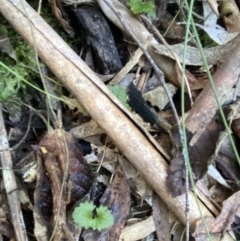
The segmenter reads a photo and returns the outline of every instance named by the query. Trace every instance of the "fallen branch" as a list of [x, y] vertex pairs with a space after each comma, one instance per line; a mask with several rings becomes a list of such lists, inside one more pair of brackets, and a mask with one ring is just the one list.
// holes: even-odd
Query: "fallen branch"
[[0, 154], [1, 166], [3, 175], [3, 179], [5, 188], [7, 194], [8, 202], [11, 214], [12, 221], [14, 228], [15, 234], [17, 241], [27, 241], [28, 239], [26, 233], [26, 231], [22, 213], [18, 194], [18, 190], [14, 173], [12, 169], [13, 166], [12, 161], [11, 154], [9, 148], [8, 138], [7, 135], [2, 114], [2, 107], [0, 104]]

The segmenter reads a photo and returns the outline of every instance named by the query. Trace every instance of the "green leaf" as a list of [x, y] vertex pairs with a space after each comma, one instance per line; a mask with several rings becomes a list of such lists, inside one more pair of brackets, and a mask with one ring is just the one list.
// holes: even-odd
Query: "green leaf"
[[141, 2], [143, 1], [141, 0], [129, 0], [129, 4], [131, 11], [135, 14], [145, 13], [150, 17], [156, 18], [155, 7], [154, 2], [150, 0], [150, 1]]
[[75, 208], [72, 214], [73, 219], [75, 223], [76, 223], [81, 227], [86, 228], [84, 229], [93, 228], [91, 229], [96, 230], [100, 231], [113, 225], [114, 223], [114, 218], [111, 212], [108, 208], [104, 206], [99, 206], [98, 208], [92, 203], [94, 202], [84, 202], [79, 205], [79, 206]]
[[109, 86], [109, 88], [111, 91], [121, 102], [128, 110], [131, 110], [131, 107], [127, 104], [126, 99], [127, 101], [127, 94], [125, 89], [118, 85], [114, 85], [116, 86]]

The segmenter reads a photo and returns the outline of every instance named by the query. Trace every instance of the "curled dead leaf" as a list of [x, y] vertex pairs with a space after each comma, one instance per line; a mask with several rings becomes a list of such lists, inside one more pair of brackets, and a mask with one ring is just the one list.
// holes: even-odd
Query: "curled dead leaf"
[[[225, 201], [223, 202], [223, 206], [220, 214], [217, 218], [209, 217], [205, 218], [206, 225], [210, 234], [215, 236], [219, 236], [223, 233], [231, 229], [231, 225], [236, 221], [234, 220], [240, 217], [240, 207], [239, 205], [240, 191], [238, 191], [230, 197]], [[205, 229], [205, 227], [202, 222], [199, 222], [194, 233], [194, 237], [199, 241], [208, 239], [207, 233]]]
[[[50, 238], [51, 232], [55, 232], [52, 235], [54, 241], [65, 240], [76, 240], [76, 238], [79, 234], [79, 228], [70, 224], [71, 222], [67, 216], [67, 211], [75, 202], [83, 197], [90, 189], [92, 182], [92, 175], [90, 169], [84, 161], [81, 148], [76, 139], [70, 134], [62, 130], [54, 130], [47, 133], [40, 142], [39, 161], [39, 174], [37, 178], [37, 187], [34, 195], [35, 201], [35, 210], [34, 214], [35, 224], [35, 234], [38, 240], [49, 240]], [[51, 223], [46, 226], [46, 221]], [[40, 168], [42, 164], [44, 168]]]
[[65, 171], [68, 171], [69, 187], [71, 186], [71, 202], [78, 200], [84, 196], [87, 193], [91, 186], [92, 180], [91, 170], [84, 161], [82, 152], [80, 146], [75, 138], [70, 134], [61, 130], [55, 130], [46, 134], [41, 141], [39, 145], [46, 148], [47, 152], [55, 157], [61, 170], [62, 175], [64, 175]]

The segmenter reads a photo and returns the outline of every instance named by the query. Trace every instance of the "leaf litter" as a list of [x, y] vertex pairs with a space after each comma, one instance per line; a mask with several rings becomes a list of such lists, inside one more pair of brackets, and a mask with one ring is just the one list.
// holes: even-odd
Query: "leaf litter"
[[[24, 206], [27, 213], [33, 213], [34, 225], [32, 230], [37, 240], [49, 240], [51, 236], [55, 240], [74, 240], [80, 236], [86, 240], [133, 240], [146, 239], [152, 237], [158, 240], [179, 240], [184, 233], [183, 227], [176, 218], [172, 218], [174, 210], [157, 195], [136, 168], [122, 154], [98, 123], [91, 119], [85, 108], [78, 104], [75, 99], [64, 94], [63, 101], [68, 102], [63, 109], [63, 124], [68, 123], [68, 126], [63, 126], [68, 132], [57, 129], [49, 132], [37, 140], [34, 147], [35, 151], [21, 161], [21, 167], [18, 163], [14, 168], [22, 168], [18, 173], [20, 181], [25, 183], [30, 197]], [[124, 107], [133, 112], [133, 118], [142, 126], [144, 122], [148, 122], [148, 129], [157, 141], [161, 133], [165, 131], [162, 146], [169, 146], [165, 151], [166, 163], [170, 164], [167, 180], [168, 186], [165, 192], [170, 192], [172, 196], [176, 197], [185, 193], [185, 170], [181, 152], [182, 148], [179, 138], [174, 132], [175, 124], [168, 100], [160, 83], [156, 79], [154, 72], [143, 55], [141, 50], [132, 44], [130, 39], [124, 31], [118, 34], [118, 39], [122, 39], [124, 34], [128, 42], [122, 42], [109, 37], [110, 41], [109, 46], [115, 41], [118, 49], [122, 53], [121, 60], [125, 65], [119, 72], [107, 67], [113, 64], [102, 52], [104, 44], [96, 49], [96, 39], [90, 35], [84, 39], [89, 46], [96, 50], [88, 53], [92, 56], [91, 68], [99, 74], [109, 75], [112, 92], [120, 101]], [[212, 113], [209, 117], [211, 122], [204, 116], [198, 117], [199, 122], [204, 122], [205, 127], [200, 137], [193, 141], [194, 134], [187, 124], [189, 145], [189, 154], [195, 181], [202, 181], [201, 190], [206, 199], [221, 212], [217, 217], [205, 217], [208, 229], [211, 235], [220, 239], [222, 235], [228, 231], [232, 231], [239, 222], [238, 204], [239, 182], [239, 168], [234, 154], [223, 126], [216, 113]], [[176, 105], [178, 100], [178, 94], [181, 82], [181, 72], [176, 66], [174, 52], [182, 64], [183, 61], [183, 35], [185, 27], [177, 24], [167, 7], [173, 4], [166, 1], [160, 1], [156, 6], [156, 12], [159, 22], [154, 22], [162, 34], [166, 31], [165, 39], [172, 45], [167, 46], [158, 41], [155, 35], [148, 37], [139, 27], [134, 30], [139, 39], [145, 39], [144, 45], [153, 57], [169, 82], [167, 84]], [[229, 1], [228, 6], [211, 0], [202, 2], [202, 7], [198, 11], [203, 15], [204, 21], [198, 26], [204, 30], [207, 37], [213, 39], [218, 46], [203, 49], [213, 72], [217, 75], [218, 71], [238, 45], [239, 39], [239, 8], [234, 1]], [[74, 224], [71, 215], [75, 206], [85, 200], [91, 200], [97, 205], [103, 205], [111, 211], [114, 217], [114, 225], [99, 232], [91, 229], [84, 230]], [[196, 73], [196, 66], [200, 69], [203, 63], [198, 49], [192, 41], [187, 49], [186, 63], [190, 82], [190, 89], [194, 96], [198, 96], [201, 89], [206, 88], [206, 81], [201, 83]], [[54, 14], [66, 32], [73, 34], [73, 29], [80, 35], [82, 30], [76, 30], [79, 26], [75, 26], [69, 14], [73, 11], [72, 7], [67, 7], [59, 1], [52, 1], [52, 8]], [[232, 105], [231, 96], [224, 111], [231, 112], [228, 118], [236, 139], [239, 143], [238, 100]], [[6, 215], [10, 211], [6, 209], [1, 212], [0, 232], [3, 237], [13, 238], [13, 229]], [[196, 240], [208, 240], [204, 225], [199, 221], [194, 232], [190, 231]], [[75, 138], [85, 140], [90, 149], [87, 155]], [[164, 128], [156, 121], [165, 116], [165, 121], [171, 123], [169, 128]], [[138, 205], [144, 207], [142, 215], [134, 215], [133, 211]], [[106, 175], [108, 180], [113, 175], [113, 181], [97, 181], [96, 176]], [[100, 58], [107, 62], [104, 71], [98, 61], [93, 61]], [[134, 93], [142, 96], [137, 104], [132, 102]], [[12, 57], [13, 51], [10, 44], [7, 50], [1, 50]], [[92, 20], [96, 26], [101, 23], [99, 19], [106, 17], [102, 16]], [[134, 91], [130, 91], [126, 86], [133, 82]], [[235, 91], [234, 86], [229, 86], [230, 97]], [[223, 24], [219, 25], [218, 17], [222, 18]], [[85, 12], [93, 7], [82, 8]], [[114, 25], [119, 26], [119, 22], [113, 21]], [[112, 26], [113, 32], [120, 31]], [[117, 74], [111, 81], [111, 74]], [[38, 115], [37, 122], [42, 124]], [[141, 117], [134, 117], [137, 112]], [[153, 119], [146, 118], [146, 113]], [[193, 100], [198, 102], [199, 96]], [[180, 116], [180, 108], [176, 109]], [[41, 135], [45, 130], [41, 127]], [[26, 163], [31, 162], [30, 168]], [[82, 52], [86, 48], [83, 44]], [[125, 86], [125, 90], [118, 85]], [[125, 83], [121, 82], [126, 77]], [[93, 173], [97, 170], [101, 173]], [[70, 18], [65, 18], [68, 14]]]

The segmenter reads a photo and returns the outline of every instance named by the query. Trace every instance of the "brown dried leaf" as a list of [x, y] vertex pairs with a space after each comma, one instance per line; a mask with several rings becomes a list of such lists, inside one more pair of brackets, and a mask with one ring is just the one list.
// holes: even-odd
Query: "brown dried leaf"
[[41, 141], [39, 145], [46, 148], [47, 152], [52, 154], [53, 157], [55, 157], [60, 168], [62, 175], [68, 170], [69, 185], [67, 186], [71, 187], [71, 202], [77, 201], [83, 197], [87, 193], [91, 186], [92, 181], [92, 177], [90, 168], [84, 163], [83, 155], [80, 146], [75, 138], [70, 134], [61, 130], [55, 130], [46, 134]]
[[112, 182], [104, 193], [100, 200], [100, 203], [107, 206], [111, 209], [114, 217], [114, 224], [110, 229], [110, 230], [104, 232], [105, 234], [106, 235], [110, 234], [109, 235], [112, 239], [110, 240], [117, 240], [120, 235], [121, 231], [125, 225], [128, 215], [129, 215], [131, 202], [130, 195], [130, 190], [121, 166], [119, 164], [116, 169], [115, 175], [113, 180]]
[[[41, 152], [42, 150], [41, 158], [49, 178], [51, 185], [51, 191], [53, 198], [53, 216], [51, 219], [50, 227], [54, 230], [53, 240], [57, 241], [66, 239], [69, 240], [75, 240], [79, 232], [78, 228], [69, 225], [66, 214], [68, 206], [73, 204], [87, 193], [91, 186], [92, 178], [90, 168], [84, 163], [83, 156], [80, 146], [75, 138], [70, 134], [61, 130], [55, 130], [47, 133], [40, 142]], [[49, 189], [48, 183], [43, 184], [46, 179], [44, 179], [44, 173], [41, 173], [38, 178], [40, 182], [40, 191], [37, 187], [35, 198], [37, 204], [40, 198], [40, 206], [42, 208], [48, 208], [49, 203], [47, 203], [41, 198], [45, 197], [47, 201]], [[35, 230], [38, 234], [39, 241], [41, 237], [39, 230], [45, 232], [44, 238], [47, 236], [46, 226], [44, 226], [44, 221], [42, 217], [42, 213], [37, 210], [36, 209], [35, 222], [38, 226], [38, 230]], [[39, 199], [39, 192], [41, 194]]]
[[[162, 86], [158, 86], [158, 87], [148, 92], [143, 94], [143, 96], [145, 100], [150, 102], [152, 106], [157, 106], [161, 111], [169, 102], [169, 100], [167, 96], [163, 87]], [[173, 85], [171, 83], [167, 83], [167, 86], [169, 91], [171, 95], [171, 98], [176, 92], [177, 88]]]
[[[240, 217], [240, 207], [239, 205], [240, 191], [238, 191], [230, 197], [225, 201], [223, 202], [223, 206], [220, 214], [217, 218], [209, 217], [205, 219], [209, 232], [212, 235], [218, 235], [231, 229], [231, 225], [234, 223], [236, 218]], [[205, 228], [203, 224], [199, 223], [194, 233], [194, 237], [198, 240], [207, 240], [207, 236]]]
[[184, 163], [182, 158], [176, 158], [172, 160], [169, 168], [168, 175], [166, 180], [169, 188], [173, 197], [176, 197], [184, 193], [185, 189], [184, 176]]
[[219, 133], [219, 128], [214, 120], [213, 120], [208, 124], [207, 128], [203, 131], [201, 136], [193, 146], [190, 145], [189, 150], [189, 156], [191, 161], [191, 165], [194, 173], [195, 173], [196, 179], [199, 180], [207, 171], [208, 161], [209, 157], [213, 154], [215, 148]]
[[115, 175], [112, 182], [105, 191], [103, 195], [100, 200], [100, 204], [106, 206], [111, 209], [114, 217], [114, 225], [107, 229], [105, 229], [101, 232], [89, 230], [83, 234], [85, 241], [90, 241], [94, 240], [99, 241], [107, 241], [118, 240], [122, 230], [126, 223], [130, 210], [131, 199], [130, 198], [130, 190], [128, 185], [124, 174], [122, 169], [119, 164], [116, 169]]
[[178, 25], [174, 19], [174, 17], [167, 11], [165, 11], [163, 16], [161, 16], [158, 20], [160, 24], [160, 26], [159, 26], [161, 30], [166, 31], [164, 34], [165, 37], [168, 38], [173, 39], [180, 40], [184, 39], [185, 28], [186, 27], [182, 25]]
[[[189, 151], [189, 155], [191, 162], [192, 169], [195, 175], [195, 177], [198, 181], [207, 171], [207, 166], [209, 157], [213, 154], [218, 137], [219, 131], [215, 121], [213, 119], [209, 124], [203, 132], [201, 136], [193, 146], [189, 145], [188, 149]], [[171, 161], [170, 167], [168, 172], [167, 183], [171, 191], [173, 197], [180, 195], [185, 191], [185, 186], [184, 181], [185, 177], [184, 172], [185, 168], [183, 158], [179, 150], [176, 158]], [[178, 148], [181, 143], [179, 141], [178, 133], [173, 130], [172, 131], [172, 138]], [[192, 135], [190, 132], [187, 132], [187, 139], [191, 139]]]
[[239, 190], [240, 186], [239, 183], [239, 176], [238, 163], [232, 160], [228, 155], [221, 153], [222, 154], [218, 156], [216, 163], [218, 169], [222, 174], [226, 180], [227, 180], [229, 185], [231, 186], [232, 190], [236, 190], [235, 191]]
[[155, 193], [153, 193], [153, 207], [152, 205], [153, 213], [153, 217], [156, 229], [157, 237], [158, 237], [158, 241], [163, 241], [170, 240], [170, 233], [169, 214], [168, 209], [166, 205], [160, 197]]
[[13, 240], [15, 239], [15, 235], [13, 226], [12, 225], [8, 220], [4, 218], [0, 218], [0, 234], [3, 235], [8, 238]]
[[137, 195], [146, 200], [146, 201], [151, 198], [152, 194], [153, 191], [151, 187], [142, 176], [128, 160], [123, 157], [118, 159], [122, 167], [128, 183], [131, 189], [132, 193], [133, 194], [137, 193]]
[[53, 14], [57, 19], [60, 23], [64, 30], [68, 33], [73, 36], [74, 32], [73, 34], [73, 29], [69, 26], [68, 22], [63, 19], [62, 16], [62, 12], [64, 11], [62, 5], [61, 1], [59, 0], [52, 0], [48, 1], [50, 2]]
[[153, 217], [151, 216], [146, 219], [142, 221], [136, 222], [137, 223], [127, 225], [123, 230], [123, 231], [120, 236], [119, 241], [132, 241], [141, 240], [145, 240], [146, 237], [155, 231], [155, 227], [153, 219]]
[[92, 136], [105, 133], [104, 132], [103, 129], [96, 123], [98, 122], [92, 121], [87, 122], [82, 124], [82, 125], [72, 128], [70, 131], [71, 134], [78, 139], [83, 139]]
[[[185, 74], [188, 81], [189, 88], [192, 90], [195, 90], [202, 89], [205, 85], [207, 81], [207, 79], [203, 80], [204, 81], [199, 81], [199, 79], [198, 79], [192, 74], [188, 71], [186, 71]], [[181, 88], [182, 78], [182, 72], [179, 68], [177, 64], [176, 65], [177, 80], [179, 82], [175, 83], [173, 84], [175, 84], [179, 87]], [[185, 84], [185, 88], [187, 91], [187, 87]]]
[[[224, 44], [220, 46], [210, 48], [206, 48], [203, 50], [209, 65], [214, 64], [215, 64], [219, 61], [222, 61], [221, 62], [226, 59], [238, 44], [238, 39], [240, 38], [240, 34], [238, 36], [225, 44]], [[199, 49], [189, 46], [187, 48], [187, 55], [185, 59], [183, 58], [184, 48], [184, 44], [178, 44], [170, 46], [171, 50], [177, 55], [182, 64], [184, 59], [187, 66], [188, 65], [200, 66], [204, 65]], [[169, 58], [174, 59], [174, 57], [169, 49], [163, 45], [157, 44], [153, 44], [154, 51], [159, 54], [162, 55], [168, 56]]]

